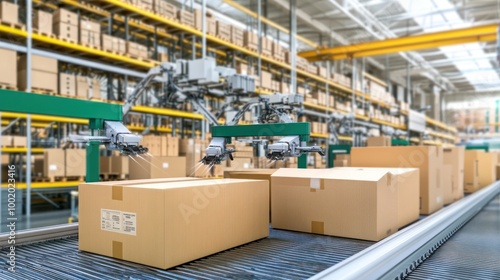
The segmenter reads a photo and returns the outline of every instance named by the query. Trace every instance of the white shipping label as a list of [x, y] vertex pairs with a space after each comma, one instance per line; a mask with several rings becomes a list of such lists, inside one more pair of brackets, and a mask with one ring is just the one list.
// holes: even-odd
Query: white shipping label
[[115, 210], [101, 209], [101, 230], [109, 231], [131, 235], [136, 235], [137, 231], [137, 224], [136, 213], [132, 213], [119, 211]]
[[244, 163], [243, 166], [244, 169], [248, 169], [250, 167], [248, 163]]
[[57, 166], [58, 165], [53, 164], [49, 164], [49, 171], [56, 171], [58, 169]]
[[320, 189], [320, 179], [318, 178], [311, 178], [310, 181], [310, 188], [316, 189]]
[[169, 163], [167, 162], [163, 162], [162, 165], [163, 170], [164, 169], [168, 169], [169, 167]]

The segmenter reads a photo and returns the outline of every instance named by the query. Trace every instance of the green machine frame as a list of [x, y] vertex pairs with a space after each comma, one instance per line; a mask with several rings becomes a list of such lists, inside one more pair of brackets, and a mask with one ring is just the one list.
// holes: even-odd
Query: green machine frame
[[[310, 138], [310, 123], [306, 122], [299, 122], [297, 123], [288, 123], [266, 124], [239, 125], [231, 126], [216, 126], [212, 127], [212, 137], [222, 137], [226, 138], [227, 143], [231, 143], [231, 137], [250, 137], [255, 136], [260, 137], [283, 136], [299, 136], [300, 142], [308, 142]], [[307, 154], [303, 154], [298, 159], [298, 168], [307, 168]]]
[[[49, 115], [53, 116], [74, 118], [89, 119], [89, 128], [93, 135], [98, 130], [103, 128], [104, 120], [115, 121], [122, 121], [122, 106], [118, 104], [113, 104], [102, 102], [97, 102], [64, 97], [46, 95], [17, 91], [0, 89], [0, 112], [11, 112], [31, 114]], [[86, 164], [86, 182], [95, 182], [99, 181], [99, 151], [100, 141], [87, 143], [86, 152], [87, 157]]]
[[336, 158], [336, 155], [343, 154], [350, 154], [351, 149], [351, 145], [343, 144], [337, 144], [333, 145], [329, 145], [328, 148], [328, 168], [333, 168], [334, 166], [334, 162]]

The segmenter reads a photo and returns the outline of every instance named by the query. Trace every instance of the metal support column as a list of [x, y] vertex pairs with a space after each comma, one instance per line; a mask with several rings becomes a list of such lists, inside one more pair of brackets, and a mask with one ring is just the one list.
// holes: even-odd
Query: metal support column
[[296, 0], [290, 0], [289, 5], [290, 3], [290, 19], [289, 17], [290, 23], [290, 46], [291, 68], [291, 73], [290, 77], [291, 81], [291, 88], [290, 93], [296, 93], [297, 88], [297, 84], [296, 63], [297, 46], [296, 35], [297, 31], [296, 10]]
[[258, 73], [257, 71], [259, 78], [261, 75], [261, 69], [262, 63], [261, 59], [262, 53], [262, 42], [263, 38], [262, 33], [261, 12], [262, 8], [261, 1], [262, 0], [258, 0], [257, 3], [257, 8], [258, 12], [257, 17], [257, 22], [258, 42], [258, 52], [259, 54], [258, 59], [258, 63], [257, 67], [258, 69]]
[[[31, 228], [31, 114], [28, 114], [26, 121], [27, 148], [26, 173], [26, 228]], [[27, 54], [26, 64], [27, 62], [26, 69], [27, 69], [26, 74], [26, 91], [31, 91], [31, 79], [32, 49], [32, 1], [26, 1], [26, 26], [28, 35], [26, 41]], [[22, 166], [19, 167], [22, 169]]]
[[[352, 89], [351, 98], [351, 112], [354, 116], [355, 114], [355, 106], [356, 102], [355, 89], [357, 77], [357, 73], [356, 60], [354, 57], [352, 60], [352, 74], [351, 85]], [[354, 132], [352, 134], [353, 142], [353, 146], [355, 146], [355, 142], [356, 136]], [[352, 122], [351, 124], [352, 132], [354, 129], [354, 122]]]
[[206, 43], [206, 0], [202, 0], [202, 58], [205, 59], [207, 50], [205, 49], [207, 48]]
[[159, 60], [158, 51], [158, 38], [157, 31], [157, 27], [155, 24], [154, 31], [153, 44], [154, 52], [153, 57], [157, 60]]

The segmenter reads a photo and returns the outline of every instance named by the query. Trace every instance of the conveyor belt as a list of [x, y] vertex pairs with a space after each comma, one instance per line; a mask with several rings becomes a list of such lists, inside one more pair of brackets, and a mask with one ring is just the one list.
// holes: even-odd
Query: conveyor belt
[[466, 280], [475, 279], [500, 279], [500, 196], [497, 196], [475, 217], [445, 243], [430, 257], [413, 271], [406, 279], [462, 279]]
[[329, 267], [370, 246], [373, 242], [270, 229], [270, 237], [198, 260], [169, 270], [161, 270], [141, 265], [83, 252], [78, 251], [78, 238], [74, 237], [20, 246], [16, 248], [17, 261], [15, 274], [7, 272], [6, 255], [7, 251], [3, 249], [0, 256], [3, 266], [0, 270], [0, 279], [55, 279], [54, 275], [59, 275], [58, 279], [305, 279]]

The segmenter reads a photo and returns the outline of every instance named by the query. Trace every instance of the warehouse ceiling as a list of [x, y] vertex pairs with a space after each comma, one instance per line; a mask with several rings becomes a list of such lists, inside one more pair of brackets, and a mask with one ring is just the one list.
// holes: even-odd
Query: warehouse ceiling
[[[321, 45], [337, 46], [431, 32], [461, 28], [485, 24], [499, 23], [500, 15], [500, 0], [326, 0], [304, 1], [297, 0], [297, 20], [298, 34]], [[367, 59], [368, 65], [376, 66], [370, 69], [388, 69], [392, 78], [405, 77], [409, 64], [412, 84], [426, 89], [433, 85], [437, 85], [447, 92], [488, 92], [500, 90], [500, 69], [496, 60], [496, 41], [487, 43], [474, 43], [430, 49], [414, 52], [399, 53], [374, 57]], [[262, 0], [262, 15], [284, 27], [289, 28], [289, 0]], [[257, 27], [256, 20], [221, 0], [207, 0], [208, 6], [232, 19]], [[257, 12], [257, 0], [236, 0], [237, 3]], [[311, 46], [298, 41], [300, 50], [311, 49]], [[272, 28], [268, 28], [268, 34], [276, 38], [278, 32]], [[287, 41], [289, 36], [280, 32], [280, 39]], [[382, 78], [385, 73], [378, 73]]]

